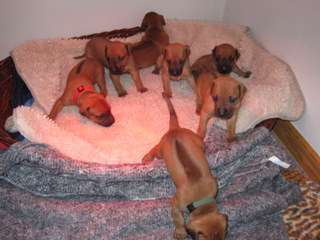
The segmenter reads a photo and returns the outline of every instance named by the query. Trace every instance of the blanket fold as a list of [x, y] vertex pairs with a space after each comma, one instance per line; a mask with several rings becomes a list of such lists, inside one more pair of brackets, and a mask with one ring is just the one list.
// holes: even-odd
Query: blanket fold
[[[55, 236], [59, 239], [77, 238], [81, 236], [85, 239], [158, 239], [172, 239], [173, 224], [170, 212], [170, 198], [175, 193], [175, 188], [162, 160], [156, 160], [150, 163], [109, 165], [81, 162], [65, 156], [58, 151], [46, 145], [29, 142], [20, 142], [13, 145], [7, 150], [0, 153], [0, 162], [1, 184], [0, 189], [1, 221], [10, 231], [0, 230], [0, 236], [19, 234], [25, 239], [40, 239], [45, 235]], [[241, 135], [238, 141], [228, 144], [225, 139], [225, 130], [212, 125], [208, 133], [206, 153], [210, 167], [219, 184], [219, 190], [217, 199], [219, 210], [229, 216], [228, 239], [287, 239], [287, 234], [279, 211], [300, 201], [301, 195], [299, 188], [295, 183], [286, 180], [281, 174], [281, 168], [266, 159], [275, 155], [292, 165], [292, 169], [300, 170], [291, 158], [281, 147], [273, 135], [264, 127], [249, 130]], [[9, 226], [6, 222], [10, 220], [15, 225]], [[30, 229], [23, 234], [25, 228]]]

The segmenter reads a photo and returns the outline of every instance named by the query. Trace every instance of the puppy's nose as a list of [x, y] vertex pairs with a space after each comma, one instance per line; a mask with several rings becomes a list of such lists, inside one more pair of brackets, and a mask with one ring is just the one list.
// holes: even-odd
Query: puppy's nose
[[175, 76], [180, 76], [182, 72], [182, 70], [180, 69], [170, 69], [169, 71], [170, 75]]
[[103, 118], [98, 122], [98, 124], [104, 127], [108, 127], [112, 125], [115, 121], [115, 120], [114, 116], [110, 113], [109, 114], [105, 114]]
[[105, 126], [108, 127], [112, 125], [115, 121], [115, 119], [113, 115], [110, 115], [107, 120]]
[[216, 112], [217, 112], [217, 116], [223, 119], [227, 119], [230, 118], [230, 111], [227, 110], [229, 109], [223, 108], [218, 108]]
[[114, 74], [118, 75], [122, 74], [122, 69], [116, 66], [116, 67], [111, 68], [111, 72]]
[[232, 71], [232, 67], [227, 65], [222, 65], [218, 67], [218, 71], [222, 74], [228, 74]]

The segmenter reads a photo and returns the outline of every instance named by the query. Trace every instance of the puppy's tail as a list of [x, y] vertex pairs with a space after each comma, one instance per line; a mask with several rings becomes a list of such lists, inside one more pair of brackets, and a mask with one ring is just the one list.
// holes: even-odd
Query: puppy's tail
[[169, 129], [178, 128], [179, 126], [178, 120], [175, 110], [169, 97], [164, 93], [162, 93], [162, 95], [165, 100], [168, 107], [170, 116], [169, 125]]

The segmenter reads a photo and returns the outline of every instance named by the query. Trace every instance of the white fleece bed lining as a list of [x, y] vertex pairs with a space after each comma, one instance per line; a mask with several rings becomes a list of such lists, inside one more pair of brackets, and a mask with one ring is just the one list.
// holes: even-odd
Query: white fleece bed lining
[[[63, 92], [67, 75], [71, 68], [79, 61], [72, 58], [82, 54], [87, 40], [45, 39], [28, 41], [11, 52], [16, 68], [35, 98], [35, 103], [30, 107], [21, 106], [15, 109], [12, 116], [7, 120], [6, 129], [11, 132], [18, 131], [31, 141], [49, 144], [63, 153], [77, 160], [112, 164], [125, 163], [138, 163], [146, 152], [157, 143], [168, 128], [168, 110], [161, 96], [162, 89], [162, 81], [160, 75], [151, 74], [152, 68], [147, 68], [140, 71], [142, 82], [148, 88], [148, 92], [142, 94], [137, 91], [129, 74], [121, 75], [121, 82], [129, 94], [123, 98], [118, 98], [106, 69], [106, 79], [108, 91], [107, 100], [110, 104], [116, 121], [110, 128], [101, 127], [85, 118], [78, 113], [78, 108], [74, 106], [64, 108], [59, 114], [55, 122], [45, 117], [50, 111], [55, 101]], [[170, 42], [178, 42], [189, 45], [191, 50], [190, 62], [192, 63], [199, 57], [205, 54], [209, 54], [216, 45], [226, 42], [231, 44], [238, 49], [241, 55], [238, 64], [240, 68], [252, 71], [252, 76], [247, 80], [232, 74], [237, 79], [245, 84], [248, 90], [243, 100], [236, 127], [237, 134], [246, 131], [265, 119], [274, 118], [279, 118], [287, 120], [297, 120], [302, 116], [305, 106], [304, 99], [296, 79], [289, 66], [282, 61], [266, 52], [249, 34], [248, 28], [242, 26], [203, 21], [167, 19], [166, 29], [170, 37]], [[196, 131], [198, 124], [199, 116], [195, 114], [195, 95], [186, 81], [171, 82], [173, 96], [172, 100], [178, 115], [181, 126]], [[139, 34], [120, 41], [134, 42], [142, 38]], [[221, 127], [225, 128], [225, 122], [214, 119], [214, 123]]]

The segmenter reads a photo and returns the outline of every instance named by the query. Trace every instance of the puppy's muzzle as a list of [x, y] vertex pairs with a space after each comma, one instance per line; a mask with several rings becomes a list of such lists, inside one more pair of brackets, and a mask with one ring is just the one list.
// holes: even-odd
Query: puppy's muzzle
[[114, 66], [110, 67], [110, 69], [111, 73], [117, 75], [121, 75], [123, 72], [123, 68], [121, 67], [115, 66]]
[[182, 73], [182, 68], [171, 68], [170, 67], [169, 72], [171, 76], [175, 76], [176, 77], [181, 75]]
[[226, 107], [217, 107], [215, 110], [215, 115], [220, 118], [223, 119], [230, 119], [233, 115], [233, 110], [225, 108]]
[[181, 60], [173, 60], [167, 59], [166, 62], [167, 60], [168, 67], [168, 71], [171, 76], [177, 77], [181, 75], [182, 74], [185, 61], [186, 60], [179, 59]]
[[99, 115], [99, 120], [100, 120], [98, 124], [102, 126], [107, 127], [111, 126], [115, 121], [115, 120], [114, 116], [110, 113], [108, 114], [104, 114], [100, 116]]
[[230, 74], [232, 71], [232, 66], [229, 64], [219, 64], [217, 67], [218, 72], [222, 74]]

